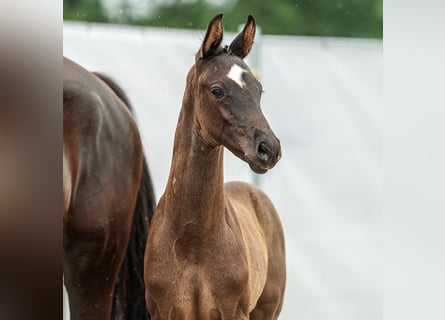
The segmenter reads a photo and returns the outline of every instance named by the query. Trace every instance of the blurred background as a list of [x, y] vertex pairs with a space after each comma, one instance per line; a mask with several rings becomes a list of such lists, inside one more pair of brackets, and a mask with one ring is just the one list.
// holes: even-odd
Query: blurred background
[[157, 199], [162, 195], [169, 172], [174, 135], [187, 73], [201, 44], [209, 20], [217, 13], [224, 12], [225, 44], [229, 44], [250, 13], [254, 16], [259, 27], [253, 51], [246, 60], [263, 84], [265, 92], [262, 101], [263, 112], [282, 144], [283, 157], [274, 169], [262, 176], [254, 175], [245, 163], [226, 151], [225, 180], [242, 180], [255, 183], [269, 195], [281, 217], [286, 237], [287, 273], [288, 278], [284, 305], [280, 319], [289, 320], [373, 320], [382, 318], [382, 141], [383, 112], [382, 99], [382, 1], [368, 0], [237, 1], [233, 0], [138, 1], [134, 0], [64, 0], [64, 55], [90, 70], [98, 70], [109, 74], [124, 88], [134, 105], [152, 175]]
[[252, 14], [260, 23], [264, 34], [271, 34], [356, 37], [375, 38], [382, 38], [383, 28], [383, 0], [276, 0], [272, 1], [266, 0], [104, 0], [64, 0], [64, 19], [84, 21], [172, 28], [203, 29], [207, 26], [209, 19], [219, 12], [225, 13], [225, 30], [230, 31], [236, 31], [240, 22], [245, 20], [247, 14]]

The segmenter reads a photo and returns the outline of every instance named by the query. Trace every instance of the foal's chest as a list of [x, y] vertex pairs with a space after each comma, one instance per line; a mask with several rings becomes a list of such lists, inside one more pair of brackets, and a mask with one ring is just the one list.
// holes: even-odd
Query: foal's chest
[[157, 312], [162, 315], [160, 319], [220, 319], [229, 318], [238, 319], [243, 314], [248, 314], [249, 304], [249, 272], [246, 253], [239, 243], [227, 244], [220, 244], [213, 242], [211, 247], [204, 244], [199, 248], [187, 248], [187, 243], [173, 240], [170, 254], [164, 254], [150, 261], [151, 268], [147, 291], [152, 303], [156, 305]]

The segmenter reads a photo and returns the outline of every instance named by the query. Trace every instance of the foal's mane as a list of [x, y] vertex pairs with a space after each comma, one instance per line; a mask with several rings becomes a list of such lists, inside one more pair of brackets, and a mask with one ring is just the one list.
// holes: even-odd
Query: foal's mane
[[232, 53], [229, 51], [229, 47], [230, 46], [226, 45], [223, 47], [219, 47], [215, 55], [230, 54]]

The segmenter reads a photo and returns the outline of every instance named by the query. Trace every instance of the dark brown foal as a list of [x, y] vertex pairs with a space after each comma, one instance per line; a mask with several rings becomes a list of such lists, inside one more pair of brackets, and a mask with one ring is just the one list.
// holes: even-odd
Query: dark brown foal
[[145, 265], [146, 301], [153, 319], [157, 320], [176, 319], [188, 320], [209, 319], [233, 320], [252, 319], [277, 319], [282, 306], [286, 275], [284, 239], [281, 224], [275, 208], [264, 193], [247, 183], [234, 182], [223, 185], [223, 156], [224, 146], [250, 165], [251, 169], [258, 173], [264, 173], [275, 165], [281, 155], [280, 143], [270, 128], [260, 109], [261, 86], [243, 60], [252, 47], [255, 31], [255, 20], [250, 16], [244, 29], [228, 47], [220, 47], [223, 35], [222, 14], [215, 17], [210, 23], [201, 48], [196, 57], [195, 63], [189, 71], [181, 110], [176, 131], [171, 169], [165, 192], [155, 212], [146, 248]]

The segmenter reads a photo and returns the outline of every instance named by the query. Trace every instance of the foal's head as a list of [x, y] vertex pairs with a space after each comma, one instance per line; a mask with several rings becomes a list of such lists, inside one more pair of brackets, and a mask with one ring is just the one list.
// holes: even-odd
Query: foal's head
[[203, 138], [213, 145], [223, 145], [240, 158], [248, 163], [253, 171], [257, 173], [264, 173], [275, 165], [281, 156], [281, 149], [279, 141], [270, 128], [260, 108], [260, 102], [262, 91], [261, 83], [257, 80], [243, 60], [248, 54], [252, 48], [255, 32], [255, 21], [250, 15], [243, 30], [233, 41], [230, 46], [220, 47], [223, 36], [222, 13], [213, 18], [210, 22], [200, 50], [196, 56], [196, 62], [190, 71], [188, 78], [188, 82], [197, 107], [195, 111], [198, 124]]

